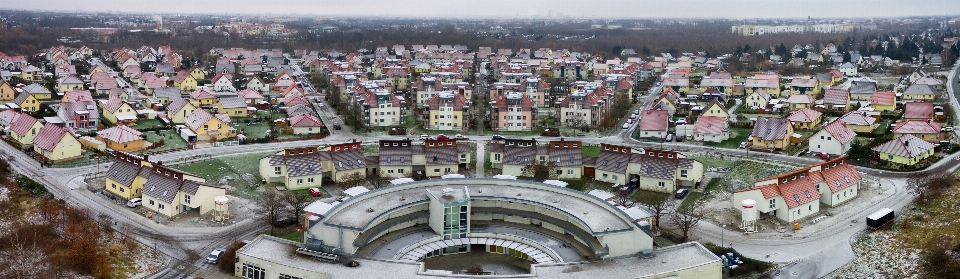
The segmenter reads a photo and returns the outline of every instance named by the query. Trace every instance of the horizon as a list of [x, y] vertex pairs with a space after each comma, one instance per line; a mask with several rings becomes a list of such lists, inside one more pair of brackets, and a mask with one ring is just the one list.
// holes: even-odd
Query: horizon
[[[820, 19], [851, 19], [960, 16], [957, 12], [947, 14], [942, 11], [960, 11], [960, 1], [918, 0], [905, 6], [901, 1], [887, 0], [872, 1], [868, 6], [857, 3], [839, 4], [835, 1], [817, 0], [802, 2], [787, 1], [773, 4], [768, 1], [746, 0], [712, 1], [700, 0], [681, 0], [668, 2], [647, 0], [632, 1], [622, 0], [597, 0], [589, 7], [582, 7], [579, 2], [568, 0], [529, 0], [520, 2], [499, 0], [481, 1], [402, 0], [385, 2], [370, 0], [351, 1], [347, 3], [335, 3], [329, 0], [307, 1], [288, 0], [266, 1], [242, 0], [212, 0], [199, 2], [180, 0], [173, 0], [161, 2], [141, 2], [131, 6], [129, 1], [111, 0], [97, 1], [95, 6], [89, 3], [61, 0], [8, 3], [4, 10], [71, 13], [99, 13], [172, 15], [293, 16], [323, 16], [344, 18], [357, 17], [361, 18], [468, 19], [688, 19], [720, 19], [741, 20], [764, 19], [803, 19], [808, 17]], [[776, 10], [762, 8], [752, 9], [742, 7], [756, 7], [776, 4]], [[170, 11], [170, 6], [183, 7], [181, 11]], [[677, 8], [686, 6], [696, 7], [692, 9]], [[101, 9], [90, 6], [107, 7]]]

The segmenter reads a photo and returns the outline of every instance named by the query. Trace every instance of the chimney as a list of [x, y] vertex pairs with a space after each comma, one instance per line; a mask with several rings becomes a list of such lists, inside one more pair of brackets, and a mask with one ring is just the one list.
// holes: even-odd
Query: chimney
[[909, 146], [909, 140], [905, 140], [907, 141], [904, 141], [904, 145], [907, 146]]
[[143, 160], [144, 161], [148, 161], [149, 163], [149, 155], [145, 154], [143, 156], [142, 154]]

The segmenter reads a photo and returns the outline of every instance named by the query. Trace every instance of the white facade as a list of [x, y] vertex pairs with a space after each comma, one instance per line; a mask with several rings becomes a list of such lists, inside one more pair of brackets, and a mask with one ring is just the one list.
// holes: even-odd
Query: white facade
[[837, 156], [845, 154], [851, 147], [852, 139], [843, 145], [829, 133], [824, 129], [821, 130], [809, 138], [809, 148], [811, 152], [824, 153]]

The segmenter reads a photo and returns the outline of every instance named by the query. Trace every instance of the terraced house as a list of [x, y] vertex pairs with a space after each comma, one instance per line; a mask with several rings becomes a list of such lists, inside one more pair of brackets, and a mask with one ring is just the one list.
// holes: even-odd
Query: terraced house
[[304, 189], [314, 187], [322, 187], [322, 182], [323, 174], [325, 170], [322, 166], [323, 161], [331, 161], [331, 152], [320, 152], [317, 147], [307, 147], [305, 148], [294, 148], [286, 149], [276, 154], [262, 158], [259, 163], [259, 171], [264, 180], [269, 183], [283, 183], [287, 189], [292, 190]]
[[753, 187], [735, 192], [733, 196], [734, 204], [739, 207], [743, 200], [751, 199], [757, 203], [756, 209], [765, 216], [775, 217], [785, 222], [796, 222], [819, 213], [821, 204], [832, 207], [837, 206], [857, 196], [862, 180], [856, 168], [848, 164], [846, 155], [831, 160], [807, 166], [798, 170], [757, 180]]

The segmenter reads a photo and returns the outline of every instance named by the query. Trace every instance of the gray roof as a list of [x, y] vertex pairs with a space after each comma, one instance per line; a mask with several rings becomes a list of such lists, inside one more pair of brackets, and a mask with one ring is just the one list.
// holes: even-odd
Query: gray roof
[[168, 63], [161, 63], [157, 65], [157, 72], [167, 74], [173, 74], [177, 73], [175, 68], [172, 64]]
[[902, 93], [907, 94], [934, 94], [934, 92], [930, 86], [929, 85], [921, 84], [912, 84]]
[[99, 120], [99, 112], [97, 107], [96, 102], [91, 100], [92, 101], [81, 101], [61, 103], [59, 105], [58, 113], [63, 119], [67, 121], [71, 121], [75, 120], [75, 111], [89, 111], [88, 119], [94, 121]]
[[549, 160], [554, 163], [559, 167], [567, 167], [582, 166], [583, 163], [582, 158], [582, 150], [579, 148], [549, 148], [548, 154], [550, 155]]
[[365, 168], [365, 159], [363, 155], [361, 150], [357, 149], [352, 149], [352, 150], [333, 152], [331, 152], [331, 159], [333, 162], [334, 168], [338, 171], [343, 171], [356, 169], [361, 168]]
[[142, 193], [144, 196], [148, 196], [167, 203], [171, 203], [176, 197], [181, 185], [181, 181], [177, 179], [160, 174], [149, 172], [148, 174], [143, 175], [146, 180], [143, 185], [143, 189]]
[[306, 105], [302, 104], [297, 104], [295, 105], [287, 108], [286, 111], [287, 116], [290, 117], [300, 114], [306, 113], [308, 114], [312, 114], [313, 112], [311, 108]]
[[851, 94], [865, 94], [863, 93], [871, 94], [876, 91], [877, 84], [875, 82], [863, 81], [852, 81], [851, 83], [850, 90], [849, 90]]
[[765, 140], [778, 140], [785, 139], [790, 135], [786, 135], [787, 129], [791, 124], [788, 119], [780, 118], [776, 118], [758, 117], [754, 126], [755, 126], [751, 134], [753, 136]]
[[322, 172], [320, 164], [322, 160], [321, 156], [317, 153], [312, 154], [296, 155], [278, 155], [270, 156], [269, 163], [272, 166], [278, 166], [283, 165], [287, 167], [288, 177], [295, 177], [318, 174]]
[[535, 156], [537, 155], [537, 148], [534, 146], [528, 146], [524, 147], [516, 146], [504, 146], [504, 156], [503, 160], [504, 164], [515, 165], [526, 165], [530, 164], [535, 160], [536, 160]]
[[171, 87], [163, 87], [154, 89], [154, 95], [158, 98], [166, 98], [171, 101], [176, 98], [181, 98], [182, 94], [181, 90], [177, 87]]
[[412, 165], [412, 151], [410, 146], [393, 147], [385, 147], [381, 146], [379, 152], [379, 166], [408, 166]]
[[599, 156], [596, 160], [596, 164], [595, 169], [600, 170], [618, 173], [625, 173], [630, 160], [631, 155], [629, 154], [618, 152], [613, 152], [604, 150], [600, 152]]
[[247, 106], [246, 99], [241, 97], [228, 97], [226, 98], [221, 98], [220, 103], [221, 107], [226, 108], [246, 108]]
[[32, 94], [48, 94], [52, 93], [50, 90], [40, 84], [34, 83], [35, 84], [30, 84], [26, 86], [22, 89], [23, 91], [24, 92]]
[[692, 168], [694, 160], [685, 158], [665, 158], [649, 156], [645, 156], [641, 154], [640, 158], [641, 166], [640, 170], [638, 174], [643, 177], [650, 177], [660, 179], [673, 179], [676, 175], [677, 168]]
[[425, 154], [426, 165], [454, 165], [459, 163], [458, 152], [458, 148], [455, 146], [442, 146], [438, 147], [428, 147], [424, 148]]
[[167, 113], [172, 114], [177, 113], [185, 107], [189, 102], [188, 100], [178, 97], [175, 98], [173, 98], [169, 99], [170, 103], [169, 102], [166, 108], [167, 108]]
[[935, 147], [933, 143], [930, 143], [910, 134], [904, 134], [892, 140], [874, 147], [872, 150], [880, 152], [899, 156], [909, 158], [913, 158], [930, 150]]
[[140, 171], [140, 166], [121, 160], [117, 160], [107, 171], [106, 177], [121, 184], [126, 187], [130, 186]]

